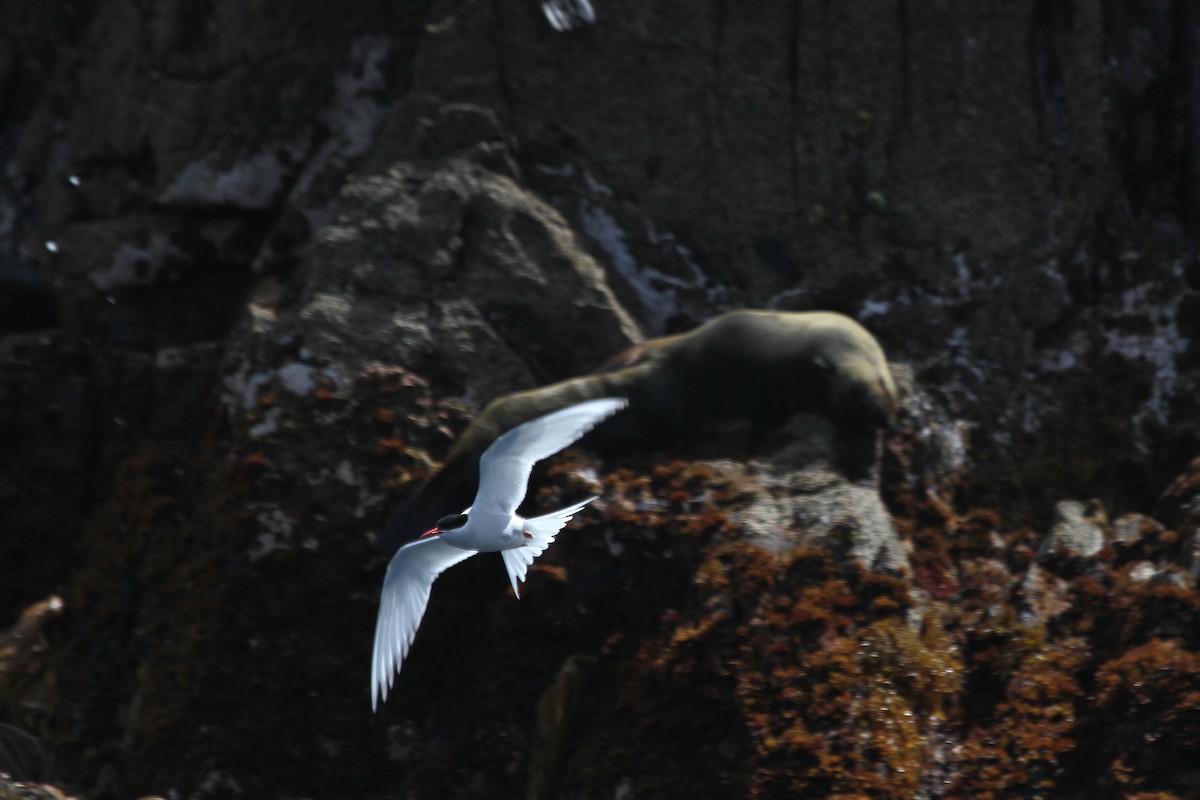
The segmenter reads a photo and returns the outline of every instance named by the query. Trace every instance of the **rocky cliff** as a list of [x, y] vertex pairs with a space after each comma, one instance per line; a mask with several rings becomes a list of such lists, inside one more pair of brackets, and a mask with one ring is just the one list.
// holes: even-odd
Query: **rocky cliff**
[[[594, 0], [595, 24], [559, 33], [534, 0], [253, 4], [228, 0], [10, 2], [0, 5], [0, 724], [0, 794], [203, 797], [1191, 797], [1200, 791], [1194, 756], [1200, 744], [1200, 431], [1197, 427], [1200, 186], [1200, 17], [1188, 2], [1030, 0], [980, 8], [952, 3], [617, 3]], [[603, 498], [547, 552], [518, 604], [497, 563], [473, 559], [442, 578], [394, 697], [374, 716], [367, 696], [371, 631], [385, 561], [370, 540], [492, 396], [589, 371], [627, 346], [740, 306], [847, 313], [879, 337], [903, 391], [900, 419], [883, 434], [881, 467], [864, 482], [838, 471], [840, 441], [825, 419], [806, 416], [764, 436], [734, 426], [665, 448], [563, 456], [536, 474], [530, 501], [546, 507], [593, 491]]]

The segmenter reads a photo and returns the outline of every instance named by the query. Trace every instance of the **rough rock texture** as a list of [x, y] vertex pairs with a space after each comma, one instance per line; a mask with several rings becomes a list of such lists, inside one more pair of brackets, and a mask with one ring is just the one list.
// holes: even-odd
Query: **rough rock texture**
[[1097, 501], [1086, 503], [1078, 501], [1060, 501], [1055, 507], [1055, 520], [1049, 535], [1043, 541], [1041, 547], [1041, 555], [1050, 555], [1065, 551], [1071, 555], [1085, 557], [1095, 556], [1102, 548], [1105, 540], [1103, 526], [1105, 522], [1103, 505]]
[[[984, 9], [971, 4], [793, 2], [750, 11], [726, 2], [595, 3], [596, 24], [558, 34], [533, 0], [252, 4], [230, 0], [9, 2], [0, 14], [0, 604], [0, 720], [55, 760], [54, 782], [83, 797], [453, 797], [1194, 797], [1199, 791], [1200, 593], [1199, 391], [1200, 16], [1188, 2], [1027, 0]], [[893, 362], [905, 405], [883, 440], [878, 483], [846, 481], [825, 421], [807, 417], [761, 441], [736, 428], [661, 452], [563, 456], [536, 473], [531, 505], [602, 495], [543, 558], [517, 604], [496, 561], [475, 558], [443, 576], [395, 695], [378, 716], [368, 712], [368, 653], [383, 562], [369, 538], [491, 396], [587, 371], [641, 337], [677, 331], [734, 306], [840, 310], [870, 327]]]

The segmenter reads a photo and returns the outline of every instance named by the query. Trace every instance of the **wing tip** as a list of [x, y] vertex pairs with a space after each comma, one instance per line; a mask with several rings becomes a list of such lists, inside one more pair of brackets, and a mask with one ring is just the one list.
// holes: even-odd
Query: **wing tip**
[[606, 418], [629, 406], [629, 399], [625, 397], [611, 397], [600, 398], [593, 402], [601, 405], [605, 410], [604, 415], [601, 419]]
[[630, 403], [627, 397], [603, 397], [580, 403], [563, 410], [566, 411], [572, 409], [581, 410], [585, 409], [589, 412], [587, 417], [583, 422], [580, 429], [574, 436], [571, 443], [581, 438], [597, 426], [627, 407]]

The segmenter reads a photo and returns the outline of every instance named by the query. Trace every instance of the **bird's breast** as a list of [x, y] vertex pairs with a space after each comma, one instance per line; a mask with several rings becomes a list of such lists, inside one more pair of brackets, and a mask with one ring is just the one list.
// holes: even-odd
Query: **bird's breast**
[[524, 520], [518, 516], [508, 521], [501, 520], [481, 521], [486, 524], [471, 524], [477, 521], [472, 517], [470, 523], [460, 529], [444, 532], [441, 537], [449, 544], [462, 549], [483, 552], [493, 552], [515, 548], [523, 545], [525, 540], [522, 534]]

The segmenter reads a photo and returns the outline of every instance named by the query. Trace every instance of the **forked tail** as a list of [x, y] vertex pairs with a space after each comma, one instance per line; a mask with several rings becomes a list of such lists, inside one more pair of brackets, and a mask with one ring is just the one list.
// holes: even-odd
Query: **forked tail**
[[529, 535], [524, 546], [503, 550], [501, 552], [514, 592], [519, 599], [518, 581], [525, 582], [528, 567], [533, 564], [535, 558], [541, 555], [554, 540], [558, 533], [572, 517], [588, 504], [598, 498], [594, 496], [574, 505], [546, 515], [525, 520], [524, 529]]

